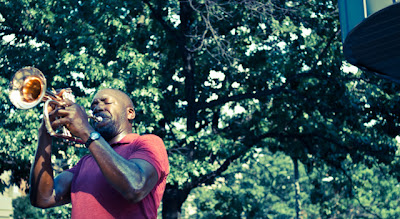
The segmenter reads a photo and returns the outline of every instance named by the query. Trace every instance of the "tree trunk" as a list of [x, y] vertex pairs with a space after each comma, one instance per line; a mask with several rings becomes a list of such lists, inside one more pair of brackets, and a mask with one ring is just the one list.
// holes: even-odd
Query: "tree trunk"
[[185, 77], [185, 98], [187, 102], [186, 116], [187, 118], [187, 131], [195, 131], [196, 116], [195, 101], [195, 71], [194, 66], [195, 66], [192, 53], [187, 48], [189, 42], [186, 36], [190, 35], [190, 29], [192, 17], [193, 10], [188, 2], [189, 1], [180, 1], [180, 17], [181, 23], [179, 32], [180, 38], [177, 43], [178, 43], [180, 49], [183, 65], [183, 73]]
[[165, 190], [162, 203], [162, 218], [165, 219], [180, 219], [181, 217], [181, 205], [177, 202], [178, 198], [178, 190], [173, 188], [170, 188]]
[[165, 219], [180, 219], [181, 217], [181, 208], [189, 193], [189, 191], [186, 191], [179, 189], [177, 185], [175, 185], [167, 184], [166, 187], [162, 201], [162, 218]]
[[299, 174], [298, 166], [298, 162], [297, 158], [292, 158], [292, 159], [294, 166], [294, 179], [295, 197], [296, 219], [298, 219], [301, 217], [300, 210], [301, 212], [300, 194]]

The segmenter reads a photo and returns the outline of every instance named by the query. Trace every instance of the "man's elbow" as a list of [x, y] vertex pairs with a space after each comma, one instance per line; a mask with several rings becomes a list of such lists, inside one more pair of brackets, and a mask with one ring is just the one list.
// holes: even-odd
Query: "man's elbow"
[[146, 187], [145, 179], [142, 179], [141, 183], [137, 182], [136, 181], [135, 185], [131, 185], [127, 191], [122, 192], [122, 194], [126, 200], [132, 203], [136, 203], [141, 201], [142, 200], [147, 196], [151, 189], [150, 190], [147, 188]]
[[133, 190], [123, 193], [123, 196], [128, 202], [133, 203], [137, 203], [144, 199], [146, 197], [147, 193], [146, 194], [143, 190], [139, 190], [131, 189]]
[[156, 184], [157, 177], [145, 177], [143, 174], [142, 176], [131, 181], [130, 182], [129, 186], [125, 187], [125, 191], [122, 191], [121, 193], [125, 199], [131, 203], [135, 203], [139, 202], [145, 198], [151, 191], [155, 186]]
[[39, 208], [44, 209], [48, 208], [53, 207], [47, 200], [38, 200], [38, 198], [31, 195], [30, 196], [30, 202], [32, 206]]
[[44, 202], [33, 201], [31, 198], [31, 202], [30, 200], [32, 206], [35, 206], [33, 207], [44, 209], [52, 207], [51, 205], [47, 204]]

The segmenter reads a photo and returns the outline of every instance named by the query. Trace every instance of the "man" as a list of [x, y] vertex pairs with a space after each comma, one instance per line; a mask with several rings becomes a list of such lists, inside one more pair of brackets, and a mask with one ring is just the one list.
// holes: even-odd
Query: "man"
[[165, 188], [167, 175], [169, 174], [169, 164], [166, 149], [161, 139], [154, 135], [140, 135], [132, 133], [132, 121], [135, 117], [135, 111], [131, 100], [125, 93], [114, 89], [104, 89], [95, 94], [91, 107], [95, 116], [101, 116], [103, 121], [94, 123], [93, 127], [89, 124], [87, 115], [83, 108], [71, 102], [67, 102], [65, 107], [56, 109], [49, 113], [53, 128], [63, 125], [74, 135], [82, 139], [91, 154], [85, 156], [71, 169], [64, 171], [54, 178], [51, 162], [51, 138], [43, 124], [39, 129], [38, 146], [31, 172], [31, 182], [30, 197], [32, 205], [42, 208], [47, 208], [72, 202], [72, 218], [156, 218], [158, 208]]

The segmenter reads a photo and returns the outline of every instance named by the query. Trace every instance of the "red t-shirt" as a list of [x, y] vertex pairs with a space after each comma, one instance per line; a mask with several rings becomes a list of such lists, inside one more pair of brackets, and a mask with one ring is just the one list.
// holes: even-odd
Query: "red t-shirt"
[[141, 159], [145, 160], [154, 166], [159, 177], [156, 185], [150, 193], [141, 201], [135, 204], [127, 202], [124, 197], [107, 182], [95, 160], [91, 155], [86, 155], [72, 168], [66, 171], [72, 172], [74, 175], [71, 186], [72, 218], [94, 218], [98, 219], [105, 218], [157, 218], [157, 210], [161, 201], [166, 185], [166, 180], [169, 173], [169, 164], [166, 150], [163, 141], [158, 136], [149, 134], [147, 135], [129, 134], [120, 141], [111, 145], [117, 153], [126, 159]]

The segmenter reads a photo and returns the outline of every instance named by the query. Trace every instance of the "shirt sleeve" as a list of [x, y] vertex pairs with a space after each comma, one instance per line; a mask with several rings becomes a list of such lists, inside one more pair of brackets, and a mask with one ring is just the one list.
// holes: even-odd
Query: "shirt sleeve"
[[155, 167], [159, 180], [167, 176], [169, 171], [169, 167], [168, 158], [164, 143], [161, 138], [155, 135], [148, 134], [150, 135], [145, 135], [141, 136], [136, 142], [137, 144], [128, 159], [141, 159], [145, 160]]

